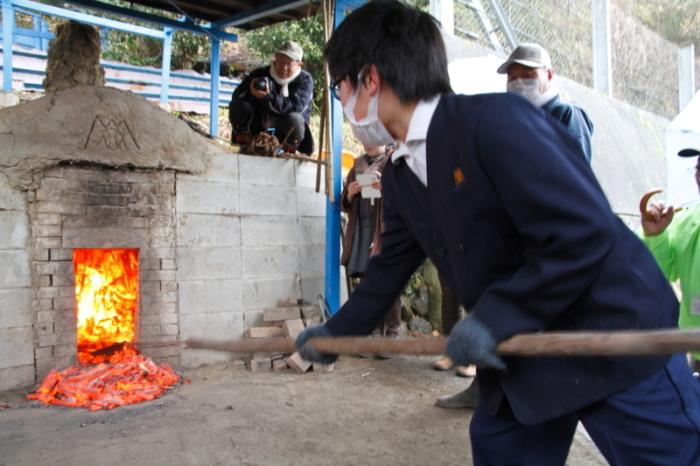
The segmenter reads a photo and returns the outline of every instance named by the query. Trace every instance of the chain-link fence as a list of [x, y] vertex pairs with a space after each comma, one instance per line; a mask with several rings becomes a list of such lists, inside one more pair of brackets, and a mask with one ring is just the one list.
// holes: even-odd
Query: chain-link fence
[[[611, 5], [611, 33], [613, 96], [630, 104], [669, 118], [677, 114], [678, 90], [678, 47], [664, 39], [617, 6]], [[500, 0], [500, 5], [518, 42], [537, 42], [547, 49], [551, 55], [555, 72], [589, 87], [593, 87], [592, 0]], [[511, 51], [492, 0], [455, 0], [454, 9], [455, 34], [506, 55]]]
[[613, 96], [645, 110], [670, 118], [678, 114], [678, 92], [679, 76], [678, 65], [679, 49], [677, 45], [666, 40], [618, 7], [613, 5], [611, 9], [611, 24]]

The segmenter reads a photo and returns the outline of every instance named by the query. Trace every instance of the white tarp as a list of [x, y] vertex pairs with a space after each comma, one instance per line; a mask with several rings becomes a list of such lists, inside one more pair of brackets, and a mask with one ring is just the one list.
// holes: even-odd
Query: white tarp
[[494, 55], [487, 55], [479, 57], [455, 59], [448, 64], [448, 71], [454, 92], [458, 94], [473, 94], [497, 92], [506, 92], [506, 76], [497, 74], [496, 69], [505, 60]]
[[697, 93], [693, 98], [672, 121], [668, 126], [665, 133], [666, 145], [667, 177], [667, 187], [666, 200], [669, 205], [679, 206], [699, 202], [700, 197], [694, 175], [697, 158], [693, 157], [684, 158], [677, 155], [679, 151], [688, 148], [694, 148], [700, 151], [700, 93]]

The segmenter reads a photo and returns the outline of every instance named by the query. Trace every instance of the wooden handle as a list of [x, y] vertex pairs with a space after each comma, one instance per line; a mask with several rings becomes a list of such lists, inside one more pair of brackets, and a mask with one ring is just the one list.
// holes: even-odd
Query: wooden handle
[[[599, 332], [547, 332], [517, 335], [500, 343], [497, 348], [498, 354], [510, 356], [618, 356], [668, 354], [691, 351], [700, 351], [700, 329], [684, 330], [672, 330]], [[309, 340], [308, 344], [325, 353], [340, 354], [380, 353], [426, 355], [434, 355], [445, 354], [446, 337], [422, 338], [335, 337], [316, 337]], [[240, 353], [263, 352], [274, 352], [291, 353], [296, 350], [293, 339], [284, 338], [252, 339], [233, 341], [216, 341], [192, 338], [186, 341], [186, 347]]]
[[534, 334], [525, 334], [517, 335], [500, 343], [497, 349], [499, 354], [513, 356], [636, 356], [680, 353], [700, 350], [700, 329], [682, 330], [675, 329], [671, 330], [599, 332], [546, 332]]

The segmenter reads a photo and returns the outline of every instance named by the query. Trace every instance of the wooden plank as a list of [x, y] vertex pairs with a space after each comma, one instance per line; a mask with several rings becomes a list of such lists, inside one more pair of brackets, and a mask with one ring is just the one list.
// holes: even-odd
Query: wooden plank
[[296, 339], [299, 334], [305, 329], [304, 322], [300, 319], [293, 319], [284, 321], [284, 327], [286, 330], [288, 338]]
[[311, 362], [305, 360], [300, 356], [298, 352], [296, 352], [289, 356], [286, 360], [288, 366], [298, 372], [303, 373], [307, 371], [311, 368], [312, 364]]
[[299, 307], [286, 307], [284, 308], [275, 308], [265, 309], [263, 312], [263, 321], [266, 322], [283, 321], [295, 319], [300, 319], [300, 312]]
[[265, 338], [282, 337], [286, 336], [286, 329], [281, 327], [273, 326], [267, 326], [263, 327], [252, 327], [246, 331], [246, 338]]

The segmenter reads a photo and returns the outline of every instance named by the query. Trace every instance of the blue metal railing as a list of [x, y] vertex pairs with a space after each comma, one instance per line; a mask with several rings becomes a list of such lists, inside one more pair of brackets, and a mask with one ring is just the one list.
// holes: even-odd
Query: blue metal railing
[[[202, 96], [173, 93], [169, 93], [169, 100], [188, 102], [210, 102], [209, 94], [210, 90], [209, 84], [210, 80], [206, 77], [194, 76], [184, 73], [171, 73], [171, 77], [174, 77], [201, 82], [202, 86], [169, 83], [169, 89], [180, 91], [188, 91], [202, 93]], [[144, 67], [111, 63], [102, 63], [103, 68], [150, 74], [154, 75], [154, 79], [139, 79], [123, 78], [106, 76], [105, 80], [107, 85], [114, 84], [141, 86], [160, 89], [161, 85], [160, 76], [160, 71]], [[236, 86], [240, 81], [227, 79], [221, 82], [229, 87], [219, 88], [219, 99], [218, 106], [227, 106], [231, 98], [234, 88], [229, 86]], [[13, 75], [27, 74], [41, 77], [42, 82], [45, 75], [45, 70], [14, 66]], [[146, 98], [153, 99], [160, 99], [161, 92], [133, 89], [131, 91]], [[27, 56], [36, 58], [45, 59], [45, 55], [29, 52], [15, 50], [13, 55]], [[43, 90], [43, 86], [39, 83], [25, 81], [23, 84], [26, 89], [37, 90]], [[0, 73], [4, 67], [0, 65]]]
[[[15, 13], [20, 12], [35, 15], [49, 15], [91, 25], [101, 29], [111, 29], [148, 37], [163, 41], [163, 58], [160, 73], [160, 87], [159, 100], [163, 103], [168, 103], [171, 77], [170, 66], [170, 56], [173, 30], [183, 30], [198, 34], [203, 34], [211, 37], [212, 55], [210, 61], [210, 69], [219, 70], [219, 45], [222, 40], [236, 41], [238, 36], [227, 32], [215, 25], [194, 24], [186, 18], [179, 20], [173, 20], [165, 17], [137, 12], [132, 9], [112, 6], [90, 0], [76, 0], [72, 2], [92, 9], [105, 10], [128, 17], [134, 17], [140, 20], [158, 25], [163, 29], [155, 29], [118, 21], [30, 0], [0, 0], [2, 5], [2, 33], [3, 59], [2, 63], [3, 91], [12, 90], [13, 69], [13, 45], [18, 37], [28, 37], [32, 40], [46, 41], [51, 38], [50, 33], [40, 26], [31, 30], [19, 28], [15, 25]], [[211, 118], [216, 114], [221, 103], [220, 78], [218, 74], [204, 79], [209, 83], [210, 119], [210, 135], [217, 135], [218, 118]], [[189, 100], [200, 100], [198, 96], [185, 96]], [[152, 93], [139, 92], [151, 99]], [[140, 69], [137, 71], [146, 73], [157, 72]], [[36, 87], [37, 83], [30, 83], [30, 87]]]
[[[136, 79], [113, 77], [106, 76], [106, 84], [135, 85], [160, 88], [160, 92], [141, 90], [133, 90], [131, 91], [146, 98], [164, 100], [164, 93], [162, 83], [163, 71], [159, 69], [123, 63], [103, 62], [102, 66], [108, 70], [123, 71], [149, 75], [153, 75], [153, 79]], [[46, 30], [46, 22], [36, 15], [32, 15], [38, 22], [34, 29], [19, 28], [15, 27], [13, 31], [13, 43], [35, 48], [35, 50], [13, 50], [13, 55], [18, 56], [46, 60], [45, 48], [41, 48], [43, 43], [46, 43], [55, 36]], [[200, 76], [179, 72], [169, 72], [168, 81], [174, 78], [192, 81], [201, 82], [203, 86], [176, 84], [168, 82], [165, 94], [165, 100], [169, 99], [186, 102], [209, 102], [211, 97], [181, 94], [170, 94], [169, 89], [206, 93], [210, 93], [211, 79], [206, 76]], [[229, 102], [234, 89], [241, 81], [220, 77], [220, 84], [227, 87], [219, 88], [218, 107], [226, 106]], [[13, 74], [27, 74], [45, 77], [45, 70], [13, 66]], [[43, 90], [41, 83], [23, 82], [24, 87], [33, 90]], [[5, 52], [0, 46], [0, 53]], [[0, 71], [5, 68], [0, 64]], [[0, 35], [3, 30], [0, 26]]]

